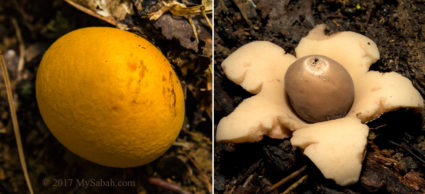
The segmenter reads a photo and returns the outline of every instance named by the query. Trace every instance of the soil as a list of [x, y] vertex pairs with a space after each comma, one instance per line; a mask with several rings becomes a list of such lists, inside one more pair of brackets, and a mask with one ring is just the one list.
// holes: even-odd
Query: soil
[[[415, 86], [425, 98], [425, 1], [409, 1], [405, 0], [393, 1], [357, 1], [325, 0], [321, 1], [305, 0], [296, 1], [284, 0], [255, 0], [251, 1], [229, 0], [216, 0], [215, 5], [215, 23], [214, 38], [215, 54], [214, 89], [215, 127], [221, 118], [231, 113], [242, 100], [252, 95], [226, 78], [220, 65], [225, 58], [239, 47], [254, 40], [268, 40], [284, 48], [288, 53], [293, 54], [298, 43], [316, 24], [327, 24], [327, 32], [331, 34], [340, 31], [352, 31], [365, 35], [375, 41], [378, 46], [381, 57], [379, 61], [372, 65], [371, 69], [383, 72], [395, 71], [410, 79]], [[280, 140], [265, 138], [259, 142], [242, 144], [215, 143], [214, 164], [215, 174], [214, 193], [279, 193], [284, 191], [299, 179], [302, 175], [272, 191], [271, 186], [306, 164], [308, 169], [302, 174], [307, 174], [308, 178], [298, 182], [295, 188], [289, 189], [295, 193], [360, 193], [373, 192], [396, 193], [425, 193], [425, 127], [423, 123], [425, 113], [402, 109], [387, 114], [367, 124], [371, 129], [361, 176], [359, 182], [347, 187], [341, 187], [323, 177], [318, 169], [303, 155], [301, 150], [291, 146], [288, 139]]]
[[[128, 1], [135, 15], [126, 15], [125, 19], [118, 22], [117, 26], [127, 25], [128, 29], [148, 39], [158, 47], [170, 61], [184, 86], [186, 101], [186, 117], [182, 131], [172, 147], [162, 156], [153, 162], [140, 167], [119, 169], [100, 166], [79, 157], [62, 146], [52, 135], [41, 118], [36, 102], [34, 84], [38, 65], [45, 50], [60, 36], [75, 29], [90, 26], [115, 26], [103, 19], [91, 16], [61, 0], [49, 1], [38, 0], [32, 1], [18, 0], [16, 1], [1, 1], [0, 6], [0, 50], [4, 57], [8, 68], [17, 108], [17, 113], [29, 174], [35, 193], [211, 193], [212, 175], [212, 153], [211, 80], [211, 49], [206, 42], [211, 42], [211, 32], [205, 31], [209, 27], [202, 22], [204, 17], [195, 17], [194, 21], [200, 31], [200, 43], [194, 46], [191, 30], [188, 38], [184, 34], [169, 36], [161, 30], [160, 26], [156, 28], [156, 21], [149, 21], [146, 16], [147, 12], [138, 11], [142, 1]], [[24, 178], [19, 160], [16, 142], [11, 120], [4, 82], [0, 81], [0, 193], [29, 193]], [[168, 28], [175, 28], [175, 19], [181, 25], [190, 26], [189, 22], [183, 17], [171, 16], [167, 12]], [[20, 70], [17, 66], [22, 55], [24, 55], [24, 68]], [[179, 41], [190, 39], [190, 48], [182, 46]], [[152, 5], [161, 5], [161, 1], [143, 1]], [[194, 1], [197, 5], [202, 1]]]

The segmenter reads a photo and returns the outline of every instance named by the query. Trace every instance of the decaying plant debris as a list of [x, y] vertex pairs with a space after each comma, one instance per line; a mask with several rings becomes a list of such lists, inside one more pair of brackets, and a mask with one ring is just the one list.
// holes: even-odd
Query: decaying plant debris
[[[128, 1], [38, 1], [17, 0], [0, 2], [0, 48], [8, 67], [14, 93], [18, 116], [29, 174], [35, 193], [170, 193], [174, 192], [211, 193], [211, 118], [211, 30], [201, 16], [192, 16], [199, 33], [199, 43], [193, 44], [193, 33], [186, 18], [166, 13], [156, 21], [150, 21], [146, 15], [162, 5], [161, 1], [140, 0]], [[186, 99], [186, 120], [181, 133], [171, 149], [159, 159], [142, 167], [123, 169], [107, 168], [89, 162], [76, 156], [66, 149], [53, 137], [44, 124], [37, 108], [34, 90], [35, 76], [42, 54], [55, 39], [72, 30], [87, 26], [113, 26], [134, 32], [148, 39], [161, 50], [173, 66], [184, 86]], [[26, 193], [27, 189], [20, 165], [9, 113], [4, 84], [1, 82], [0, 121], [0, 193]], [[84, 186], [76, 184], [76, 180], [97, 181], [104, 180], [125, 181], [135, 186], [116, 187], [112, 186]], [[169, 28], [176, 28], [176, 24], [190, 28], [183, 33], [168, 29], [165, 30], [157, 23], [168, 18], [168, 22], [161, 24]], [[106, 2], [100, 6], [80, 8], [89, 3]], [[112, 2], [126, 3], [128, 10], [117, 4], [107, 4]], [[185, 2], [189, 5], [199, 5], [201, 1]], [[81, 7], [77, 8], [67, 2], [78, 3]], [[188, 47], [180, 42], [190, 39]], [[16, 31], [21, 33], [22, 41], [17, 36]], [[24, 61], [22, 69], [19, 64]], [[13, 20], [18, 24], [14, 27]], [[100, 14], [95, 17], [98, 10]], [[113, 17], [115, 23], [111, 22]], [[72, 179], [73, 183], [68, 182]]]
[[[327, 23], [329, 33], [348, 30], [363, 34], [375, 41], [381, 54], [381, 58], [371, 69], [385, 72], [396, 71], [409, 78], [417, 89], [425, 96], [424, 64], [425, 56], [423, 52], [425, 33], [423, 12], [425, 8], [421, 3], [398, 1], [385, 2], [379, 1], [369, 2], [349, 1], [266, 1], [262, 0], [244, 1], [219, 0], [215, 12], [215, 125], [224, 116], [228, 115], [243, 99], [252, 95], [224, 77], [220, 64], [228, 55], [241, 46], [254, 40], [267, 40], [277, 44], [293, 55], [298, 42], [315, 24]], [[287, 192], [360, 193], [377, 191], [395, 193], [401, 192], [414, 193], [423, 193], [425, 166], [425, 128], [423, 124], [424, 113], [420, 114], [405, 110], [398, 110], [369, 123], [369, 127], [375, 129], [370, 133], [365, 161], [359, 183], [348, 187], [340, 187], [322, 177], [319, 171], [299, 151], [291, 146], [288, 140], [275, 140], [267, 138], [258, 143], [236, 145], [219, 143], [215, 144], [215, 193], [244, 193], [269, 192], [274, 193]], [[293, 179], [280, 184], [292, 172], [303, 172]], [[302, 170], [304, 165], [308, 165], [306, 170]]]

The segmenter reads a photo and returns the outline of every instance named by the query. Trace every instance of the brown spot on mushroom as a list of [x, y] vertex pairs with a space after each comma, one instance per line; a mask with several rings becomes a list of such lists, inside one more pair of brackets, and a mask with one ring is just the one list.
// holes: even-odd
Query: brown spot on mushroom
[[139, 70], [140, 68], [139, 73], [139, 80], [143, 79], [144, 75], [147, 71], [146, 67], [143, 62], [143, 60], [141, 60], [139, 66]]
[[299, 117], [306, 121], [311, 123], [324, 121], [344, 117], [352, 105], [354, 98], [354, 86], [350, 75], [339, 63], [325, 56], [319, 55], [310, 55], [299, 59], [290, 66], [285, 76], [285, 86], [287, 95], [288, 95], [290, 104]]
[[135, 61], [131, 61], [127, 63], [128, 66], [131, 71], [135, 71], [137, 68], [137, 63], [133, 62]]
[[134, 78], [130, 77], [127, 83], [127, 88], [130, 88], [132, 81], [133, 83], [133, 79]]
[[178, 115], [176, 113], [176, 96], [175, 91], [173, 85], [173, 79], [172, 75], [174, 74], [170, 71], [169, 72], [169, 82], [170, 88], [167, 88], [168, 93], [170, 93], [172, 98], [172, 103], [170, 104], [171, 106], [170, 108], [174, 110], [174, 116]]
[[135, 92], [134, 98], [132, 99], [132, 103], [136, 103], [138, 101], [136, 101], [139, 95], [140, 91], [140, 85], [138, 85], [138, 88]]
[[136, 99], [137, 99], [141, 90], [141, 82], [144, 76], [145, 72], [147, 72], [147, 70], [145, 66], [144, 67], [143, 62], [142, 60], [138, 66], [139, 70], [139, 80], [138, 78], [137, 83], [135, 91], [135, 95], [132, 101], [134, 103], [136, 103]]
[[176, 116], [176, 95], [173, 87], [171, 90], [172, 100], [173, 98], [172, 104], [172, 108], [174, 111], [174, 116]]
[[370, 90], [371, 92], [375, 92], [381, 90], [383, 88], [379, 87], [375, 87]]

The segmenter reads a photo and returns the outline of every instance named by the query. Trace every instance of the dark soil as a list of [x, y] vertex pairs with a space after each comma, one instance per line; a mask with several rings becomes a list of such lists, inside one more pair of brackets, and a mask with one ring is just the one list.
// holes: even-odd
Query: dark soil
[[[382, 58], [370, 68], [381, 72], [395, 71], [409, 78], [425, 98], [425, 1], [394, 1], [352, 1], [326, 0], [322, 1], [302, 0], [298, 1], [282, 0], [255, 0], [251, 1], [229, 0], [217, 0], [215, 4], [215, 82], [215, 116], [214, 121], [215, 125], [222, 117], [228, 115], [244, 99], [252, 95], [225, 77], [220, 65], [225, 58], [239, 47], [254, 40], [267, 40], [279, 45], [292, 55], [301, 38], [317, 24], [326, 23], [330, 34], [340, 31], [352, 31], [365, 35], [375, 41], [378, 46]], [[341, 187], [323, 177], [316, 167], [302, 154], [301, 150], [292, 147], [288, 139], [280, 140], [265, 138], [257, 143], [237, 144], [215, 143], [215, 193], [267, 193], [271, 186], [306, 164], [308, 169], [304, 172], [309, 177], [291, 192], [300, 193], [361, 193], [372, 192], [395, 193], [425, 193], [425, 127], [423, 123], [425, 114], [403, 109], [389, 113], [368, 124], [371, 130], [361, 176], [358, 183], [347, 187]], [[295, 180], [279, 187], [271, 193], [279, 193], [286, 190], [299, 176]]]
[[[146, 19], [146, 12], [138, 12], [134, 15], [127, 15], [126, 19], [119, 22], [128, 24], [131, 31], [143, 36], [159, 47], [169, 60], [183, 84], [186, 96], [186, 114], [185, 123], [181, 132], [175, 143], [163, 156], [151, 163], [140, 167], [122, 169], [104, 167], [90, 162], [75, 155], [60, 144], [52, 135], [44, 123], [39, 112], [36, 102], [34, 85], [36, 72], [43, 53], [49, 45], [62, 35], [75, 29], [90, 26], [114, 26], [99, 19], [82, 12], [61, 0], [49, 1], [37, 0], [33, 1], [23, 0], [0, 2], [0, 50], [5, 58], [13, 88], [24, 149], [30, 177], [35, 193], [174, 193], [179, 192], [202, 193], [211, 193], [212, 159], [211, 93], [210, 48], [203, 48], [208, 32], [203, 31], [200, 37], [202, 45], [197, 49], [186, 48], [180, 45], [177, 39], [168, 39], [161, 33], [161, 29], [155, 27], [155, 22]], [[4, 83], [1, 78], [0, 88], [0, 193], [29, 193], [27, 188], [19, 161], [15, 137], [13, 132]], [[25, 60], [24, 69], [20, 71], [16, 68], [20, 57], [25, 54]], [[195, 21], [199, 29], [210, 29], [197, 21], [205, 18], [197, 17]], [[186, 19], [172, 16], [181, 24], [190, 26]], [[131, 1], [132, 9], [137, 10], [136, 5], [143, 1]], [[18, 40], [17, 30], [22, 35], [23, 43]], [[144, 1], [152, 5], [161, 3], [158, 1]], [[111, 185], [110, 182], [122, 182], [122, 186]], [[83, 181], [96, 183], [86, 186], [82, 185]], [[24, 45], [25, 53], [18, 49]], [[191, 39], [180, 34], [179, 38]], [[172, 28], [175, 23], [170, 23], [168, 27]], [[18, 26], [12, 25], [14, 20]], [[199, 4], [200, 0], [193, 3]], [[170, 17], [168, 12], [165, 16]], [[192, 36], [192, 31], [188, 32]]]

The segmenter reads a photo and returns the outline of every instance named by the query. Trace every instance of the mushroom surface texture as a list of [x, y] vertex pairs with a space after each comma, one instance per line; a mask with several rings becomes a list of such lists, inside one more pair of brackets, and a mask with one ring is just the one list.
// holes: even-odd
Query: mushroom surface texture
[[354, 86], [351, 77], [344, 67], [337, 62], [325, 56], [319, 55], [311, 55], [300, 58], [291, 65], [285, 75], [285, 86], [289, 101], [292, 107], [299, 117], [308, 122], [311, 123], [329, 120], [339, 118], [345, 116], [352, 104], [354, 99]]
[[[222, 66], [224, 72], [229, 79], [255, 95], [246, 99], [230, 114], [219, 121], [215, 137], [218, 142], [228, 142], [239, 143], [260, 141], [264, 135], [281, 139], [291, 137], [291, 144], [304, 150], [304, 154], [317, 166], [325, 177], [333, 180], [338, 184], [343, 186], [356, 183], [359, 178], [366, 145], [369, 128], [364, 123], [377, 118], [384, 113], [401, 108], [411, 108], [421, 110], [424, 106], [423, 99], [419, 92], [414, 88], [410, 80], [395, 72], [383, 73], [369, 70], [370, 65], [379, 60], [379, 52], [375, 43], [370, 39], [360, 34], [347, 31], [328, 35], [324, 33], [326, 27], [323, 23], [312, 29], [307, 36], [302, 39], [296, 49], [296, 57], [286, 53], [281, 47], [266, 41], [255, 41], [242, 46], [224, 60]], [[303, 85], [298, 83], [292, 84], [285, 84], [285, 75], [290, 65], [296, 61], [310, 55], [326, 57], [341, 65], [352, 79], [342, 78], [334, 78], [340, 81], [345, 79], [342, 89], [352, 92], [353, 100], [348, 96], [342, 112], [332, 115], [325, 115], [325, 119], [309, 120], [301, 117], [292, 108], [286, 92]], [[314, 90], [306, 90], [304, 95], [313, 99], [318, 97], [310, 93]], [[314, 113], [317, 109], [307, 107], [308, 111]], [[325, 80], [315, 80], [311, 78], [307, 81], [321, 82]], [[334, 91], [323, 95], [333, 95]], [[329, 103], [330, 109], [335, 104]], [[346, 116], [338, 118], [342, 113]], [[352, 89], [349, 82], [352, 81]]]
[[88, 27], [75, 30], [66, 34], [54, 42], [45, 53], [41, 61], [36, 78], [36, 97], [41, 115], [48, 128], [58, 141], [71, 151], [81, 157], [98, 164], [110, 167], [125, 168], [138, 166], [146, 164], [158, 158], [170, 148], [180, 132], [185, 116], [185, 107], [184, 96], [181, 84], [171, 65], [161, 51], [145, 39], [135, 34], [119, 29], [108, 27]]

